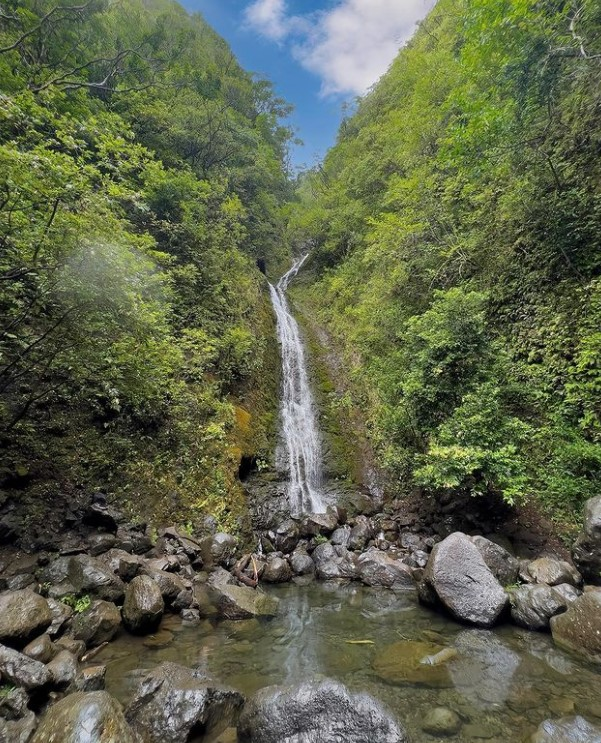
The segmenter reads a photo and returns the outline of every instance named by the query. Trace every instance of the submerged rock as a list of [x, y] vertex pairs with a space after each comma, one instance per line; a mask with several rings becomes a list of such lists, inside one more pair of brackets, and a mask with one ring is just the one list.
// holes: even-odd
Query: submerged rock
[[[446, 663], [456, 657], [457, 653], [454, 649], [428, 642], [412, 641], [407, 640], [398, 642], [383, 648], [376, 656], [372, 664], [372, 668], [377, 676], [387, 683], [394, 685], [410, 685], [423, 686], [431, 688], [445, 688], [454, 686]], [[451, 651], [445, 654], [445, 650]]]
[[461, 729], [462, 723], [460, 718], [453, 710], [442, 707], [438, 707], [429, 711], [425, 717], [422, 726], [422, 730], [430, 735], [437, 737], [446, 737], [455, 735]]
[[142, 634], [152, 632], [159, 626], [164, 610], [164, 603], [160, 588], [149, 576], [143, 575], [134, 578], [127, 588], [122, 613], [124, 624], [130, 632]]
[[137, 743], [136, 738], [125, 719], [120, 704], [105, 691], [97, 691], [88, 693], [77, 692], [69, 695], [50, 707], [42, 719], [31, 743]]
[[236, 723], [239, 712], [244, 702], [243, 696], [235, 690], [216, 685], [204, 678], [200, 672], [172, 663], [163, 663], [145, 676], [136, 690], [126, 711], [126, 718], [142, 735], [145, 743], [181, 743], [188, 740], [193, 730], [214, 735]]
[[22, 647], [50, 626], [52, 620], [52, 614], [46, 600], [42, 597], [30, 590], [25, 589], [17, 591], [0, 594], [0, 642], [18, 647]]
[[460, 532], [455, 532], [434, 547], [425, 570], [419, 594], [421, 600], [428, 603], [434, 598], [456, 619], [476, 626], [491, 627], [499, 620], [508, 604], [508, 597], [499, 582], [490, 570], [477, 547], [468, 536]]
[[554, 641], [561, 647], [574, 652], [590, 661], [601, 663], [601, 591], [594, 590], [583, 594], [571, 604], [566, 612], [551, 619], [551, 628]]
[[409, 743], [405, 732], [382, 705], [367, 694], [354, 694], [338, 682], [327, 679], [319, 682], [306, 682], [297, 686], [264, 688], [248, 701], [241, 716], [238, 733], [240, 743], [283, 743], [283, 741], [309, 743]]
[[531, 743], [601, 743], [601, 728], [593, 725], [580, 716], [565, 718], [558, 720], [545, 720], [539, 727], [536, 733], [531, 736]]

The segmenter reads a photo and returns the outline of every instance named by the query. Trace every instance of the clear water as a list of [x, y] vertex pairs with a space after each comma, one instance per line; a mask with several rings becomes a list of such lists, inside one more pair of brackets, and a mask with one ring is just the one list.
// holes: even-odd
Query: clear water
[[289, 474], [288, 493], [291, 514], [296, 517], [306, 513], [324, 513], [326, 508], [321, 492], [322, 450], [314, 400], [310, 388], [304, 347], [298, 325], [289, 308], [286, 292], [290, 282], [297, 274], [308, 256], [305, 256], [294, 264], [292, 268], [281, 278], [275, 287], [270, 284], [271, 298], [277, 320], [277, 329], [282, 359], [282, 388], [281, 421], [282, 437], [285, 445], [286, 465]]
[[[168, 619], [156, 639], [121, 636], [97, 656], [99, 661], [108, 664], [107, 689], [125, 703], [140, 674], [135, 670], [152, 667], [165, 660], [203, 668], [215, 679], [234, 687], [248, 696], [263, 686], [296, 682], [322, 676], [334, 677], [353, 689], [367, 691], [386, 704], [408, 730], [414, 743], [424, 743], [436, 740], [420, 730], [423, 717], [432, 707], [445, 706], [454, 709], [464, 721], [462, 730], [452, 741], [525, 742], [543, 720], [578, 713], [597, 724], [601, 724], [601, 673], [555, 648], [550, 636], [506, 626], [491, 632], [463, 627], [418, 605], [413, 592], [398, 593], [352, 585], [345, 587], [317, 583], [302, 587], [289, 584], [270, 588], [281, 600], [279, 616], [270, 622], [244, 621], [185, 627], [174, 616]], [[412, 685], [394, 686], [382, 681], [372, 669], [372, 661], [383, 648], [400, 640], [423, 640], [457, 648], [458, 655], [448, 663], [451, 681], [447, 689]], [[374, 644], [352, 644], [348, 641], [370, 641]], [[147, 647], [147, 643], [157, 642], [159, 647]]]

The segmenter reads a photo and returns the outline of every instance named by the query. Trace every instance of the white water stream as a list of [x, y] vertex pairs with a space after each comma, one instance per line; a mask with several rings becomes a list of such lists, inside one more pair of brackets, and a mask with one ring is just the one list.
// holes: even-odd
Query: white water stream
[[321, 494], [322, 462], [321, 439], [317, 423], [315, 406], [309, 383], [304, 348], [297, 323], [290, 311], [286, 295], [286, 291], [291, 280], [295, 277], [307, 258], [305, 255], [280, 279], [275, 287], [270, 285], [272, 303], [276, 314], [278, 337], [281, 348], [283, 378], [281, 412], [282, 436], [285, 443], [289, 476], [288, 493], [291, 515], [296, 516], [308, 513], [322, 513], [327, 510]]

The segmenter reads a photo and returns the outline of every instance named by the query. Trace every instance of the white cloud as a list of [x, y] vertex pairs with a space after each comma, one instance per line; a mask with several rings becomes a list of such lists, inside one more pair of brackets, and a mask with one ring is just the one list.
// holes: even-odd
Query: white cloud
[[384, 74], [400, 48], [412, 35], [417, 24], [434, 5], [435, 0], [340, 0], [332, 9], [303, 16], [292, 16], [287, 11], [286, 0], [256, 0], [246, 9], [246, 18], [250, 26], [267, 37], [279, 42], [287, 39], [291, 40], [293, 54], [305, 68], [317, 74], [322, 79], [322, 94], [363, 94]]

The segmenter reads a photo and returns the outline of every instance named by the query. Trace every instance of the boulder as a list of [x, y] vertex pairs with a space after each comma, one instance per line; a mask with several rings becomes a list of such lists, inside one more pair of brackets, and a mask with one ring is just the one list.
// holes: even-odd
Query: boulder
[[315, 573], [315, 565], [312, 559], [304, 549], [298, 549], [290, 556], [290, 565], [295, 576], [304, 575], [311, 575]]
[[45, 633], [30, 642], [23, 650], [23, 653], [29, 657], [42, 663], [48, 663], [55, 654], [55, 649], [49, 635]]
[[164, 612], [164, 603], [160, 588], [149, 576], [141, 575], [133, 579], [131, 583], [127, 586], [122, 613], [124, 625], [130, 632], [140, 634], [147, 634], [157, 629]]
[[487, 566], [503, 587], [515, 584], [517, 580], [519, 569], [519, 560], [513, 556], [503, 547], [481, 536], [476, 536], [471, 539], [478, 549], [484, 560]]
[[527, 564], [526, 571], [534, 583], [543, 584], [553, 586], [561, 584], [570, 584], [576, 586], [581, 585], [582, 581], [582, 577], [578, 571], [569, 562], [546, 557], [542, 557]]
[[216, 736], [226, 728], [236, 724], [239, 712], [244, 702], [244, 697], [237, 691], [214, 684], [203, 677], [202, 673], [171, 663], [162, 663], [144, 677], [135, 691], [126, 712], [126, 717], [130, 724], [142, 733], [145, 743], [182, 743], [190, 738], [193, 731], [202, 731], [203, 735]]
[[310, 514], [304, 517], [300, 524], [300, 535], [303, 537], [312, 537], [320, 535], [325, 536], [332, 534], [338, 525], [338, 514], [336, 510], [332, 508], [328, 508], [327, 512], [323, 514]]
[[90, 594], [107, 601], [120, 602], [124, 595], [124, 583], [107, 566], [101, 559], [83, 554], [73, 556], [61, 557], [55, 560], [42, 571], [41, 580], [50, 584], [49, 594], [52, 598], [59, 599], [71, 594], [77, 595]]
[[171, 605], [176, 599], [181, 592], [185, 590], [186, 586], [183, 579], [174, 573], [153, 569], [143, 565], [140, 571], [142, 575], [150, 577], [158, 586], [164, 600], [167, 605]]
[[330, 539], [331, 544], [348, 548], [351, 535], [351, 526], [345, 525], [335, 530]]
[[136, 738], [124, 717], [122, 709], [118, 701], [103, 690], [88, 693], [78, 692], [68, 695], [48, 709], [30, 743], [92, 743], [136, 743]]
[[104, 601], [94, 601], [88, 609], [74, 617], [69, 632], [72, 638], [85, 642], [88, 647], [95, 647], [111, 640], [119, 630], [121, 623], [121, 613], [115, 604]]
[[328, 542], [318, 545], [312, 553], [312, 558], [315, 565], [317, 577], [323, 580], [347, 580], [356, 578], [357, 574], [357, 569], [355, 563], [356, 556], [355, 556], [345, 548], [341, 546], [334, 546]]
[[588, 500], [585, 506], [583, 528], [577, 538], [572, 551], [572, 556], [574, 563], [587, 582], [596, 585], [601, 585], [601, 495]]
[[389, 553], [380, 551], [376, 548], [372, 548], [359, 556], [356, 563], [358, 577], [366, 586], [380, 586], [397, 589], [415, 589], [415, 584], [412, 575], [411, 568], [399, 559], [394, 559]]
[[367, 694], [354, 694], [337, 681], [326, 679], [321, 681], [310, 682], [288, 687], [269, 687], [262, 689], [247, 702], [242, 714], [238, 728], [239, 743], [280, 743], [284, 741], [308, 743], [364, 743], [372, 741], [379, 743], [407, 743], [408, 739], [406, 733], [381, 704]]
[[273, 533], [271, 540], [277, 550], [285, 554], [291, 553], [297, 547], [300, 537], [300, 533], [298, 523], [292, 519], [288, 519], [278, 526]]
[[83, 516], [83, 522], [85, 525], [104, 530], [112, 534], [116, 534], [119, 524], [123, 519], [122, 515], [115, 509], [111, 508], [104, 503], [97, 502], [90, 505], [86, 510]]
[[113, 548], [116, 542], [116, 537], [112, 534], [99, 533], [90, 535], [87, 540], [88, 550], [89, 554], [93, 556], [98, 556], [103, 554]]
[[348, 549], [354, 551], [360, 551], [364, 549], [368, 541], [374, 537], [374, 529], [370, 520], [364, 516], [358, 516], [349, 536]]
[[105, 686], [106, 666], [100, 664], [82, 668], [75, 679], [73, 685], [73, 689], [77, 691], [87, 692], [103, 690]]
[[561, 647], [574, 652], [590, 661], [601, 663], [601, 591], [586, 592], [571, 604], [566, 612], [552, 618], [550, 624], [554, 641]]
[[533, 630], [548, 630], [551, 617], [566, 611], [568, 603], [559, 591], [545, 584], [532, 584], [530, 585], [523, 585], [510, 592], [511, 614], [512, 620], [518, 625]]
[[52, 621], [46, 632], [53, 638], [60, 634], [67, 621], [70, 619], [74, 612], [72, 608], [62, 602], [52, 598], [48, 598], [47, 603], [51, 612], [52, 617]]
[[141, 561], [140, 557], [119, 549], [110, 549], [101, 556], [102, 562], [107, 566], [110, 571], [119, 577], [123, 581], [128, 582], [132, 580], [139, 572]]
[[49, 684], [52, 680], [51, 675], [46, 666], [41, 662], [34, 660], [23, 654], [13, 649], [0, 645], [0, 678], [10, 683], [28, 690], [32, 690]]
[[36, 727], [37, 721], [34, 712], [28, 712], [23, 718], [12, 720], [5, 720], [0, 717], [0, 741], [6, 741], [6, 743], [28, 743]]
[[62, 650], [56, 656], [47, 666], [47, 668], [51, 675], [53, 684], [60, 688], [65, 688], [73, 683], [78, 673], [78, 664], [77, 659], [72, 653], [67, 650]]
[[545, 720], [531, 738], [531, 743], [601, 743], [601, 728], [593, 725], [580, 716], [565, 718], [557, 720]]
[[278, 557], [274, 555], [270, 555], [265, 565], [262, 575], [262, 580], [268, 583], [284, 583], [290, 581], [292, 577], [292, 571], [290, 565], [286, 559]]
[[27, 589], [13, 592], [0, 593], [0, 642], [17, 647], [22, 647], [49, 627], [52, 621], [52, 613], [45, 599], [32, 591]]
[[430, 595], [435, 596], [440, 605], [459, 621], [483, 627], [490, 627], [499, 621], [508, 604], [508, 597], [500, 584], [486, 564], [479, 550], [468, 536], [460, 532], [455, 532], [434, 547], [423, 576], [423, 589], [418, 592], [421, 600]]
[[201, 556], [203, 563], [206, 567], [210, 567], [219, 565], [226, 566], [233, 558], [236, 552], [238, 540], [231, 535], [224, 533], [219, 533], [203, 538], [199, 543]]
[[246, 619], [256, 617], [272, 617], [277, 614], [279, 603], [278, 599], [265, 593], [258, 589], [256, 590], [248, 587], [228, 584], [207, 585], [208, 596], [212, 604], [216, 609], [219, 616], [226, 619]]
[[451, 709], [441, 707], [437, 707], [429, 711], [425, 716], [422, 725], [422, 730], [430, 735], [437, 737], [448, 737], [456, 735], [462, 727], [462, 722], [459, 716]]

